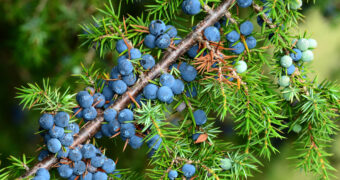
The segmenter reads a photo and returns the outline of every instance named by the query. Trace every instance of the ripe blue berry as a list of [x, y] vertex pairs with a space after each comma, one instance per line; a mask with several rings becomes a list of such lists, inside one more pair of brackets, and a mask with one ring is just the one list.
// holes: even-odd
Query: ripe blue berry
[[290, 56], [294, 61], [299, 61], [302, 57], [302, 53], [299, 49], [295, 48], [292, 50], [295, 51], [291, 53]]
[[[110, 74], [110, 78], [113, 79], [119, 79], [120, 75], [120, 74], [118, 66], [114, 66], [111, 71]], [[122, 62], [120, 61], [128, 61], [128, 59], [124, 56], [120, 56], [118, 59], [118, 64]], [[122, 57], [124, 58], [121, 58]]]
[[95, 119], [97, 115], [97, 110], [93, 107], [89, 107], [91, 108], [85, 108], [83, 111], [83, 116], [84, 120], [89, 121], [93, 120]]
[[246, 43], [249, 49], [251, 49], [255, 48], [257, 43], [256, 39], [252, 36], [250, 36], [246, 38]]
[[103, 166], [105, 160], [105, 156], [104, 156], [100, 153], [96, 153], [96, 154], [95, 156], [91, 158], [91, 164], [92, 166], [97, 168], [102, 167], [102, 164]]
[[243, 44], [244, 43], [239, 42], [237, 43], [233, 45], [234, 44], [229, 44], [229, 47], [233, 49], [232, 52], [236, 54], [240, 54], [244, 52], [245, 48]]
[[[126, 45], [124, 40], [122, 39], [120, 40], [118, 40], [116, 44], [116, 49], [119, 54], [123, 52], [128, 49], [127, 45]], [[129, 42], [127, 39], [126, 41], [129, 43]]]
[[82, 161], [77, 161], [74, 163], [73, 172], [75, 175], [81, 175], [85, 172], [86, 168], [86, 166], [84, 162]]
[[166, 33], [171, 37], [169, 38], [173, 38], [177, 36], [177, 29], [173, 26], [171, 25], [167, 25], [166, 28]]
[[92, 144], [85, 144], [81, 149], [81, 151], [83, 158], [88, 159], [90, 159], [95, 156], [97, 150], [96, 147]]
[[214, 25], [214, 27], [215, 27], [219, 29], [221, 28], [221, 26], [220, 22], [216, 22]]
[[118, 69], [121, 75], [127, 75], [133, 72], [133, 67], [132, 63], [128, 60], [123, 60], [119, 62], [118, 63]]
[[184, 90], [184, 85], [183, 81], [179, 80], [180, 79], [175, 79], [175, 81], [171, 87], [171, 89], [175, 95], [181, 94]]
[[201, 5], [199, 1], [200, 0], [184, 0], [182, 4], [182, 9], [185, 14], [191, 15], [195, 15], [199, 13], [201, 9]]
[[137, 77], [134, 73], [130, 73], [130, 74], [122, 76], [122, 80], [126, 83], [127, 86], [131, 86], [134, 85], [137, 79]]
[[45, 178], [46, 180], [49, 179], [50, 179], [50, 174], [48, 170], [44, 168], [39, 168], [36, 173], [36, 176], [41, 176]]
[[301, 57], [302, 61], [307, 62], [309, 62], [313, 60], [314, 59], [314, 55], [312, 51], [311, 50], [307, 50], [303, 52], [302, 53], [302, 59]]
[[78, 149], [80, 148], [73, 148], [75, 149], [71, 149], [69, 153], [69, 159], [75, 162], [78, 161], [80, 161], [82, 158], [82, 154], [80, 150]]
[[121, 136], [124, 138], [128, 139], [132, 137], [134, 134], [135, 136], [135, 128], [134, 124], [130, 123], [124, 123], [126, 124], [121, 124]]
[[67, 147], [71, 145], [72, 145], [74, 138], [73, 140], [73, 135], [71, 133], [67, 133], [65, 134], [60, 138], [59, 139], [62, 145]]
[[103, 94], [99, 93], [96, 93], [93, 95], [94, 103], [100, 102], [94, 107], [99, 108], [100, 108], [104, 106], [105, 102], [105, 96]]
[[102, 168], [105, 172], [109, 174], [113, 173], [114, 169], [115, 171], [116, 166], [115, 162], [111, 159], [105, 159], [104, 163], [103, 164]]
[[309, 47], [309, 41], [308, 40], [303, 38], [304, 39], [299, 39], [296, 45], [298, 49], [300, 49], [302, 51], [306, 51]]
[[289, 67], [292, 65], [292, 61], [293, 62], [291, 57], [287, 55], [286, 55], [282, 57], [281, 58], [280, 63], [282, 67], [288, 68]]
[[162, 140], [158, 134], [154, 135], [151, 139], [150, 138], [147, 142], [148, 147], [153, 149], [154, 150], [158, 150], [162, 142]]
[[67, 147], [63, 147], [65, 148], [61, 148], [58, 152], [57, 154], [57, 158], [67, 158], [69, 154], [70, 149]]
[[165, 73], [166, 74], [162, 74], [160, 77], [160, 82], [162, 86], [166, 86], [170, 87], [174, 84], [175, 80], [175, 79], [171, 74]]
[[137, 59], [141, 58], [142, 55], [139, 49], [134, 48], [130, 50], [130, 59]]
[[220, 41], [220, 31], [218, 30], [219, 29], [213, 26], [210, 26], [208, 27], [204, 30], [204, 34], [205, 38], [209, 41], [218, 42]]
[[279, 80], [279, 84], [281, 87], [285, 87], [289, 86], [290, 82], [290, 78], [287, 76], [281, 76]]
[[114, 96], [114, 94], [111, 88], [107, 86], [104, 86], [103, 90], [102, 91], [103, 96], [105, 97], [105, 101], [109, 101], [112, 100], [113, 96]]
[[66, 127], [66, 131], [67, 130], [73, 131], [70, 133], [73, 135], [78, 133], [79, 131], [79, 125], [75, 123], [71, 123], [67, 125], [69, 126]]
[[95, 135], [96, 140], [97, 139], [101, 139], [103, 135], [104, 134], [100, 131], [98, 131]]
[[48, 130], [52, 128], [54, 123], [54, 120], [52, 115], [50, 114], [45, 113], [45, 114], [42, 115], [39, 120], [40, 127], [46, 130]]
[[198, 139], [201, 134], [202, 133], [195, 133], [194, 135], [193, 133], [192, 139], [195, 141]]
[[179, 36], [177, 36], [173, 39], [175, 40], [173, 41], [175, 45], [178, 45], [182, 40], [183, 39]]
[[160, 101], [165, 102], [169, 102], [173, 97], [174, 96], [172, 91], [169, 87], [165, 86], [163, 86], [159, 88], [157, 92], [157, 97]]
[[240, 30], [241, 34], [242, 34], [246, 36], [247, 36], [251, 34], [254, 28], [253, 24], [249, 21], [246, 21], [240, 25]]
[[64, 128], [63, 128], [56, 126], [52, 128], [49, 130], [49, 135], [53, 138], [59, 138], [63, 136], [64, 134]]
[[247, 70], [247, 66], [246, 62], [241, 60], [242, 61], [238, 61], [235, 65], [235, 68], [237, 73], [242, 73], [246, 71]]
[[57, 126], [62, 127], [66, 127], [68, 125], [70, 118], [69, 114], [65, 112], [58, 112], [54, 117], [54, 121]]
[[120, 123], [124, 123], [129, 121], [133, 121], [133, 112], [129, 109], [123, 109], [123, 110], [119, 112], [118, 116], [118, 120]]
[[126, 92], [127, 88], [127, 86], [125, 82], [121, 80], [116, 80], [118, 81], [113, 81], [112, 84], [111, 89], [112, 87], [113, 91], [116, 91], [114, 92], [120, 95]]
[[117, 111], [111, 108], [107, 109], [104, 111], [104, 120], [108, 122], [109, 122], [113, 121], [116, 117], [117, 115]]
[[100, 171], [96, 172], [93, 176], [93, 180], [107, 180], [108, 177], [106, 173]]
[[111, 137], [113, 134], [112, 135], [109, 129], [109, 124], [103, 124], [101, 127], [101, 131], [104, 136]]
[[38, 161], [41, 161], [49, 155], [49, 152], [47, 150], [43, 150], [39, 153], [38, 157]]
[[232, 165], [232, 163], [230, 159], [228, 158], [223, 158], [225, 159], [221, 159], [220, 163], [222, 164], [220, 165], [223, 170], [227, 170], [231, 169]]
[[52, 138], [48, 140], [47, 145], [48, 150], [53, 153], [57, 153], [61, 148], [61, 144], [59, 140], [55, 138]]
[[155, 63], [155, 59], [150, 54], [146, 54], [142, 56], [142, 60], [140, 60], [140, 63], [144, 69], [149, 70], [147, 69], [152, 69], [154, 67]]
[[180, 69], [181, 76], [183, 79], [184, 80], [188, 82], [190, 82], [194, 80], [195, 79], [197, 75], [197, 71], [193, 66], [189, 65], [184, 65], [184, 62], [182, 67], [182, 64], [179, 69]]
[[206, 123], [207, 119], [206, 113], [202, 110], [198, 109], [200, 110], [197, 110], [193, 113], [196, 124], [197, 125], [202, 125]]
[[71, 169], [69, 165], [65, 164], [61, 164], [57, 169], [59, 173], [60, 177], [64, 178], [68, 178], [72, 175], [73, 171], [72, 167]]
[[237, 2], [238, 6], [242, 8], [246, 8], [250, 6], [252, 4], [253, 0], [237, 0]]
[[135, 135], [131, 137], [129, 143], [129, 144], [133, 149], [137, 149], [141, 147], [143, 143], [143, 138]]
[[171, 180], [173, 180], [177, 178], [178, 176], [178, 172], [175, 170], [170, 170], [168, 174], [168, 178]]
[[287, 74], [290, 75], [294, 73], [296, 68], [293, 63], [291, 66], [287, 68]]
[[156, 36], [152, 35], [153, 34], [149, 34], [145, 37], [144, 42], [145, 46], [149, 48], [151, 48], [151, 49], [156, 47], [155, 43], [156, 39]]
[[234, 30], [230, 32], [226, 35], [227, 40], [232, 43], [237, 42], [240, 38], [240, 34], [236, 31]]
[[79, 105], [83, 108], [87, 108], [91, 107], [91, 106], [93, 102], [93, 97], [86, 91], [81, 91], [77, 94], [76, 99]]
[[158, 86], [154, 84], [149, 83], [151, 84], [148, 84], [148, 85], [144, 87], [143, 92], [144, 95], [146, 99], [148, 99], [152, 100], [156, 99], [157, 96]]
[[[73, 114], [77, 113], [77, 114], [75, 115], [76, 118], [82, 118], [82, 110], [79, 111], [80, 108], [73, 108]], [[79, 112], [78, 111], [79, 111]], [[78, 113], [77, 112], [78, 112]]]
[[188, 56], [191, 58], [195, 58], [197, 55], [199, 51], [199, 47], [198, 44], [196, 44], [192, 46], [187, 52]]
[[80, 180], [93, 180], [93, 174], [90, 172], [86, 172], [88, 173], [84, 176], [81, 175], [80, 178]]
[[151, 22], [149, 26], [149, 29], [150, 33], [156, 36], [158, 36], [162, 34], [166, 31], [166, 27], [165, 23], [161, 20], [155, 20], [151, 21]]
[[184, 166], [183, 164], [182, 171], [183, 173], [186, 178], [188, 178], [192, 177], [195, 173], [196, 169], [195, 166], [194, 166], [190, 164], [185, 164]]
[[167, 34], [163, 34], [159, 36], [156, 39], [155, 44], [158, 48], [163, 49], [165, 49], [169, 47], [171, 43], [171, 39], [169, 35]]

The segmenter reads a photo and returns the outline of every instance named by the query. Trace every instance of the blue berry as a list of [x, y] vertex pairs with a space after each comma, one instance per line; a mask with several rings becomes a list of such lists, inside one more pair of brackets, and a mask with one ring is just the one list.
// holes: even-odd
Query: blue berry
[[86, 91], [81, 91], [77, 94], [76, 99], [79, 105], [83, 108], [87, 108], [91, 107], [91, 106], [93, 103], [93, 97]]
[[52, 139], [48, 140], [47, 145], [48, 150], [53, 153], [57, 153], [61, 148], [61, 144], [59, 140], [55, 138], [50, 138]]
[[218, 42], [220, 41], [220, 31], [218, 30], [219, 29], [213, 26], [210, 26], [208, 27], [204, 30], [204, 34], [205, 38], [209, 41]]
[[93, 158], [95, 155], [97, 150], [95, 146], [92, 144], [85, 144], [81, 149], [81, 151], [83, 158], [88, 159]]
[[120, 95], [126, 92], [127, 88], [127, 86], [125, 82], [121, 80], [116, 80], [118, 81], [113, 81], [112, 84], [111, 89], [112, 87], [113, 91], [116, 91], [114, 92]]
[[118, 69], [121, 75], [127, 75], [133, 72], [133, 67], [132, 63], [128, 60], [123, 60], [119, 62], [118, 63]]
[[183, 164], [182, 171], [183, 173], [186, 178], [188, 178], [192, 177], [195, 173], [196, 169], [195, 166], [194, 166], [190, 164], [185, 164], [184, 166]]
[[150, 33], [156, 36], [158, 36], [162, 34], [166, 31], [166, 27], [165, 23], [161, 20], [155, 20], [151, 21], [151, 22], [149, 26], [149, 29]]
[[93, 120], [95, 119], [97, 115], [97, 110], [93, 107], [89, 107], [91, 108], [85, 108], [83, 111], [83, 116], [84, 120], [89, 121]]
[[162, 86], [162, 88], [161, 86], [157, 92], [157, 98], [161, 101], [163, 102], [167, 102], [171, 100], [172, 99], [174, 95], [172, 91], [169, 87], [165, 86]]
[[230, 32], [226, 35], [227, 40], [232, 43], [237, 42], [240, 38], [240, 34], [236, 31], [234, 30]]
[[229, 48], [233, 48], [232, 52], [236, 54], [240, 54], [244, 52], [245, 48], [243, 44], [244, 43], [239, 42], [238, 43], [234, 45], [232, 44], [228, 45], [231, 47]]
[[31, 180], [47, 180], [45, 177], [41, 176], [36, 176]]
[[246, 71], [247, 70], [247, 66], [246, 62], [241, 60], [242, 61], [238, 61], [235, 66], [236, 72], [238, 73], [242, 73]]
[[158, 86], [154, 84], [149, 83], [151, 84], [148, 84], [148, 85], [144, 87], [143, 92], [144, 95], [146, 99], [148, 99], [152, 100], [156, 99], [157, 96]]
[[122, 75], [122, 80], [127, 84], [125, 85], [130, 86], [134, 85], [137, 79], [137, 77], [134, 73], [130, 73], [130, 74], [123, 76]]
[[206, 113], [202, 110], [198, 109], [200, 110], [197, 110], [193, 113], [196, 124], [197, 125], [202, 125], [206, 123], [207, 119]]
[[92, 166], [97, 168], [102, 167], [103, 163], [104, 165], [105, 157], [100, 153], [96, 153], [96, 154], [95, 156], [91, 158], [91, 164]]
[[220, 165], [223, 170], [227, 170], [231, 169], [232, 165], [231, 160], [228, 158], [223, 158], [225, 159], [221, 159], [220, 163], [222, 164]]
[[[111, 71], [110, 74], [110, 78], [113, 79], [119, 79], [120, 75], [120, 74], [118, 66], [114, 66]], [[128, 61], [126, 57], [124, 56], [120, 56], [125, 58], [118, 58], [118, 64], [122, 62], [123, 61]]]
[[295, 51], [291, 53], [290, 56], [294, 61], [299, 61], [302, 57], [302, 53], [299, 49], [295, 48], [292, 50]]
[[114, 169], [115, 171], [116, 166], [115, 162], [111, 159], [105, 159], [104, 163], [103, 164], [102, 168], [105, 172], [109, 174], [113, 173]]
[[[73, 108], [73, 114], [76, 114], [75, 116], [76, 118], [82, 118], [82, 110], [79, 111], [80, 108]], [[78, 112], [79, 111], [79, 112]], [[78, 113], [77, 112], [78, 112]], [[77, 113], [77, 114], [76, 113]]]
[[39, 168], [36, 173], [36, 176], [41, 176], [45, 178], [45, 180], [50, 179], [50, 174], [48, 170], [44, 168]]
[[101, 139], [103, 135], [104, 134], [100, 131], [96, 133], [95, 136], [96, 139]]
[[175, 79], [175, 81], [171, 87], [171, 89], [175, 95], [181, 94], [184, 90], [184, 85], [183, 81], [179, 80], [180, 79]]
[[174, 84], [175, 80], [175, 79], [171, 74], [165, 73], [166, 74], [162, 74], [160, 77], [160, 82], [162, 86], [166, 86], [170, 87]]
[[199, 51], [199, 47], [198, 44], [196, 44], [192, 46], [187, 52], [188, 56], [191, 58], [195, 58], [197, 55]]
[[199, 13], [201, 9], [201, 5], [199, 1], [200, 0], [184, 0], [182, 4], [182, 9], [185, 14], [191, 15], [195, 15]]
[[[80, 180], [93, 180], [93, 174], [90, 172], [86, 172], [88, 173], [84, 176], [81, 175], [80, 178]], [[73, 180], [74, 180], [74, 179], [73, 178]]]
[[105, 101], [109, 101], [112, 100], [112, 99], [114, 95], [114, 93], [110, 87], [106, 86], [105, 85], [102, 91], [103, 96], [105, 97]]
[[130, 50], [130, 59], [137, 59], [141, 58], [142, 55], [139, 49], [134, 48]]
[[40, 127], [46, 130], [48, 130], [52, 128], [54, 123], [54, 120], [52, 115], [50, 114], [46, 114], [46, 113], [42, 115], [39, 120]]
[[86, 168], [86, 164], [82, 161], [77, 161], [74, 163], [73, 172], [75, 175], [81, 175], [85, 172]]
[[246, 21], [240, 25], [240, 30], [241, 34], [242, 34], [246, 36], [247, 36], [251, 34], [254, 28], [253, 24], [249, 21]]
[[91, 95], [93, 95], [95, 93], [95, 89], [93, 87], [89, 87], [89, 86], [85, 88], [84, 91], [86, 91]]
[[71, 145], [72, 145], [74, 138], [73, 140], [73, 135], [71, 133], [67, 133], [65, 134], [60, 138], [59, 138], [62, 145], [67, 147]]
[[134, 134], [135, 136], [135, 128], [134, 124], [130, 123], [124, 123], [126, 124], [121, 124], [121, 136], [124, 138], [128, 139], [132, 137]]
[[109, 121], [108, 128], [111, 135], [112, 133], [112, 135], [116, 133], [117, 133], [120, 128], [120, 124], [116, 119], [114, 120], [110, 122]]
[[101, 129], [101, 131], [104, 136], [111, 137], [113, 134], [112, 135], [109, 129], [109, 124], [102, 124]]
[[100, 171], [96, 172], [93, 176], [93, 180], [107, 180], [108, 177], [106, 173]]
[[173, 37], [177, 36], [177, 30], [174, 26], [170, 25], [167, 25], [166, 28], [166, 32], [170, 37], [171, 38], [175, 38]]
[[162, 142], [162, 140], [158, 134], [155, 135], [149, 140], [147, 142], [148, 147], [153, 149], [154, 150], [158, 150]]
[[170, 170], [168, 174], [168, 178], [171, 180], [173, 180], [177, 178], [178, 176], [178, 172], [175, 170]]
[[59, 138], [63, 136], [64, 134], [64, 128], [63, 128], [56, 126], [52, 128], [49, 130], [49, 135], [53, 138]]
[[216, 22], [214, 25], [214, 27], [215, 27], [219, 29], [221, 28], [221, 26], [220, 22]]
[[58, 152], [57, 154], [57, 158], [67, 158], [69, 154], [70, 149], [67, 147], [63, 147], [65, 148], [61, 148]]
[[115, 177], [121, 178], [121, 174], [120, 173], [119, 175], [120, 171], [114, 171], [113, 173]]
[[202, 133], [195, 133], [194, 135], [193, 133], [192, 139], [195, 141], [198, 139], [201, 134]]
[[119, 112], [118, 116], [118, 120], [120, 123], [124, 123], [128, 121], [133, 121], [133, 112], [129, 109], [123, 109], [123, 110]]
[[47, 143], [49, 139], [50, 140], [52, 137], [48, 134], [50, 133], [46, 133], [44, 136], [44, 142]]
[[255, 48], [257, 43], [256, 39], [252, 36], [250, 36], [246, 38], [246, 43], [249, 49], [251, 49]]
[[66, 127], [68, 125], [70, 118], [69, 114], [65, 112], [58, 112], [54, 117], [54, 122], [57, 126], [62, 127]]
[[116, 117], [117, 115], [117, 111], [111, 108], [107, 109], [104, 111], [104, 120], [108, 122], [109, 122], [113, 121]]
[[68, 178], [72, 175], [73, 171], [72, 167], [71, 169], [69, 165], [65, 164], [61, 164], [57, 169], [59, 173], [60, 177], [64, 178]]
[[144, 69], [149, 70], [147, 69], [152, 69], [154, 67], [155, 63], [155, 59], [150, 54], [146, 54], [142, 56], [142, 60], [140, 60], [140, 63]]
[[182, 40], [183, 39], [179, 36], [176, 36], [173, 41], [175, 45], [178, 45]]
[[167, 34], [163, 34], [159, 36], [156, 39], [155, 44], [158, 48], [163, 49], [165, 49], [169, 47], [171, 43], [171, 39], [169, 35]]
[[94, 107], [99, 108], [100, 108], [104, 106], [105, 102], [105, 96], [103, 94], [99, 93], [96, 93], [93, 95], [94, 103], [100, 102]]
[[153, 34], [149, 34], [145, 37], [144, 42], [145, 46], [149, 48], [151, 48], [151, 49], [156, 47], [155, 43], [156, 39], [156, 36], [152, 35]]
[[75, 149], [71, 149], [69, 153], [69, 159], [75, 162], [76, 161], [80, 161], [82, 158], [82, 154], [80, 150], [78, 149], [80, 148], [73, 148]]
[[238, 6], [242, 8], [246, 8], [250, 6], [252, 4], [253, 0], [237, 0], [237, 2]]
[[230, 81], [233, 81], [234, 79], [234, 78], [227, 76], [225, 76], [226, 79]]
[[73, 135], [78, 133], [79, 131], [79, 125], [75, 123], [71, 123], [67, 125], [69, 126], [66, 127], [66, 131], [67, 130], [73, 131], [70, 133]]
[[187, 97], [191, 97], [192, 98], [197, 96], [197, 91], [195, 86], [190, 87], [189, 85], [186, 91], [186, 95]]
[[119, 54], [123, 52], [128, 49], [127, 45], [126, 45], [124, 40], [122, 39], [120, 40], [118, 40], [116, 44], [116, 49]]
[[41, 161], [49, 155], [49, 152], [47, 150], [43, 150], [39, 153], [38, 157], [38, 161]]
[[287, 68], [287, 74], [290, 75], [294, 73], [295, 71], [295, 67], [293, 63], [291, 66]]
[[182, 66], [181, 64], [180, 69], [181, 76], [185, 81], [189, 82], [193, 81], [196, 77], [197, 75], [197, 71], [193, 66], [189, 65], [184, 65]]
[[129, 142], [130, 146], [134, 149], [137, 149], [141, 147], [143, 143], [143, 138], [142, 138], [138, 136], [135, 135], [131, 137]]

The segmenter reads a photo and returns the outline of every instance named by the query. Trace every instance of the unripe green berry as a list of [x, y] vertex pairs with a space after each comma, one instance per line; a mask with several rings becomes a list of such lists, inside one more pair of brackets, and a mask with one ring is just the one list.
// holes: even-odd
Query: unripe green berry
[[287, 76], [281, 76], [281, 78], [279, 80], [279, 84], [281, 87], [285, 87], [289, 86], [290, 82], [290, 78]]
[[309, 62], [313, 60], [314, 59], [314, 55], [312, 51], [311, 50], [307, 50], [303, 52], [302, 53], [302, 60], [305, 62]]
[[280, 62], [282, 67], [288, 68], [289, 67], [292, 65], [292, 61], [293, 62], [291, 57], [287, 55], [286, 55], [282, 57]]
[[302, 0], [291, 0], [289, 4], [290, 5], [290, 9], [295, 10], [296, 10], [302, 7]]
[[315, 49], [317, 46], [317, 41], [314, 39], [308, 39], [309, 45], [309, 49]]
[[309, 41], [308, 40], [303, 38], [304, 39], [299, 39], [297, 43], [298, 50], [299, 49], [302, 51], [306, 51], [309, 47]]
[[297, 124], [295, 124], [292, 129], [295, 133], [299, 133], [302, 129], [301, 125]]
[[242, 73], [246, 71], [247, 70], [247, 66], [246, 62], [242, 61], [238, 61], [236, 64], [235, 68], [237, 73]]
[[228, 158], [223, 158], [225, 159], [221, 159], [220, 163], [222, 164], [220, 165], [223, 170], [227, 170], [231, 169], [232, 165], [232, 163], [230, 159]]

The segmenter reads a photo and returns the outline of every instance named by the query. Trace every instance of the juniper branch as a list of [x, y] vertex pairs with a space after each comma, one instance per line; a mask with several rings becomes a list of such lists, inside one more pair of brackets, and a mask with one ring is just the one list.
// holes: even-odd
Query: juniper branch
[[[149, 81], [159, 76], [162, 72], [166, 72], [169, 66], [173, 63], [191, 47], [198, 39], [201, 35], [203, 30], [209, 26], [213, 25], [216, 22], [225, 14], [228, 9], [232, 4], [233, 0], [225, 0], [212, 13], [208, 15], [198, 24], [196, 29], [189, 34], [177, 47], [177, 49], [167, 50], [164, 55], [162, 59], [152, 70], [147, 73], [142, 75], [135, 85], [125, 93], [112, 105], [109, 107], [118, 111], [122, 109], [128, 105], [131, 100], [129, 96], [136, 97], [139, 92], [149, 83]], [[75, 138], [73, 144], [70, 146], [75, 147], [83, 143], [94, 135], [100, 128], [103, 118], [102, 113], [94, 120], [89, 122], [83, 127], [81, 129], [79, 133]], [[22, 179], [32, 175], [41, 167], [48, 169], [50, 169], [54, 164], [58, 162], [57, 158], [53, 156], [49, 156], [41, 162], [37, 164], [24, 174], [20, 178]]]

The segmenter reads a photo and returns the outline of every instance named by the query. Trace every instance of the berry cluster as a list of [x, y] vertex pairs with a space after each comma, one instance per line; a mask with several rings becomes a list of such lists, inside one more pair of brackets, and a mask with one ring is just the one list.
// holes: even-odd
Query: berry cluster
[[[189, 179], [194, 175], [196, 171], [196, 167], [194, 165], [190, 164], [187, 163], [182, 166], [182, 172], [184, 176], [188, 179]], [[178, 176], [178, 172], [175, 170], [170, 170], [168, 173], [168, 178], [171, 180], [173, 180], [177, 178]]]
[[[255, 48], [257, 43], [256, 39], [252, 36], [251, 35], [252, 32], [254, 28], [253, 24], [249, 21], [245, 21], [240, 25], [239, 30], [241, 34], [241, 35], [235, 30], [234, 30], [230, 32], [226, 35], [226, 39], [227, 39], [229, 43], [229, 47], [233, 49], [232, 52], [236, 54], [240, 54], [243, 53], [246, 48], [251, 49]], [[240, 37], [243, 42], [240, 42]]]
[[177, 36], [177, 30], [174, 26], [170, 25], [165, 25], [165, 23], [161, 20], [154, 20], [150, 23], [149, 28], [149, 30], [150, 34], [149, 34], [145, 37], [144, 42], [145, 46], [149, 48], [153, 48], [157, 47], [161, 49], [165, 49], [169, 47], [173, 38], [176, 38], [176, 40], [174, 40], [174, 43], [177, 44], [180, 42], [180, 38], [181, 37]]

